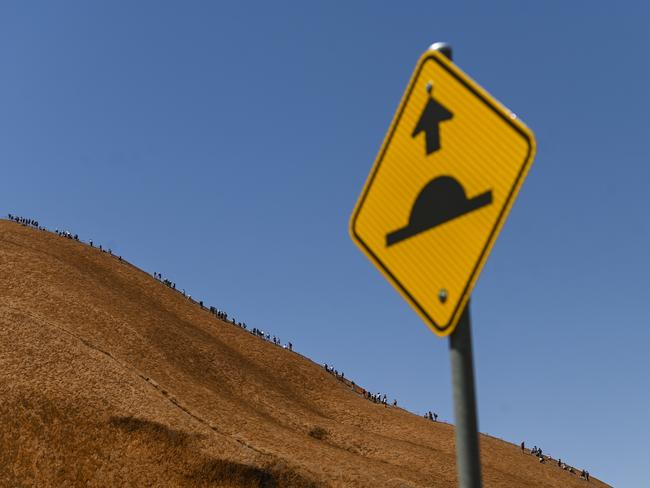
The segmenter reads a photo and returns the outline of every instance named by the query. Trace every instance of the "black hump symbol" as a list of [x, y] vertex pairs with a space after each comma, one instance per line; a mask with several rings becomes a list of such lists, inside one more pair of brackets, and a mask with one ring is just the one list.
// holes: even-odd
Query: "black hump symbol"
[[390, 246], [413, 236], [492, 203], [492, 192], [488, 191], [471, 199], [467, 198], [463, 187], [457, 180], [450, 176], [441, 176], [433, 179], [423, 188], [416, 199], [411, 211], [408, 225], [386, 235], [386, 245]]
[[426, 156], [440, 149], [439, 124], [443, 121], [449, 120], [453, 117], [453, 113], [430, 96], [417, 124], [412, 133], [412, 137], [416, 137], [421, 132], [425, 132], [426, 148]]

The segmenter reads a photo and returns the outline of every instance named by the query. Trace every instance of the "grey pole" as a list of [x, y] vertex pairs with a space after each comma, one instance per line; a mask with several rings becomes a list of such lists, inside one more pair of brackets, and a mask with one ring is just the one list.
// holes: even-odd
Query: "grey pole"
[[[449, 344], [452, 379], [455, 425], [455, 433], [458, 482], [459, 488], [482, 488], [481, 477], [478, 430], [471, 335], [471, 324], [468, 300], [455, 331], [449, 336]], [[450, 45], [441, 41], [432, 45], [429, 49], [439, 51], [452, 61], [452, 49]]]
[[452, 378], [452, 383], [454, 407], [457, 471], [460, 488], [481, 488], [481, 479], [478, 428], [474, 379], [474, 374], [470, 315], [468, 302], [463, 312], [455, 331], [449, 336], [449, 344]]

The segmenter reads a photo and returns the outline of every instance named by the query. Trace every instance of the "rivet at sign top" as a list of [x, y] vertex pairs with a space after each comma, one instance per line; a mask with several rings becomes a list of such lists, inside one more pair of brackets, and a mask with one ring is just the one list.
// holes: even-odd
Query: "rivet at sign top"
[[439, 291], [438, 296], [440, 302], [444, 304], [446, 301], [448, 297], [448, 294], [446, 289], [443, 288]]
[[427, 81], [426, 89], [427, 93], [431, 93], [433, 86], [432, 82], [430, 80], [428, 83]]

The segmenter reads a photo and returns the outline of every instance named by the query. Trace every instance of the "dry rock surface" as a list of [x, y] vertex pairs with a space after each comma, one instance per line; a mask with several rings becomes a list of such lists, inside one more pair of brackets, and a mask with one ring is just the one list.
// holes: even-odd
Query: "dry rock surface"
[[[0, 487], [150, 486], [229, 487], [456, 487], [453, 426], [431, 422], [398, 408], [386, 407], [367, 401], [311, 360], [258, 338], [240, 328], [224, 322], [134, 266], [86, 244], [7, 221], [0, 221]], [[481, 443], [485, 487], [608, 487], [593, 477], [589, 483], [549, 463], [541, 464], [512, 444], [483, 435]]]

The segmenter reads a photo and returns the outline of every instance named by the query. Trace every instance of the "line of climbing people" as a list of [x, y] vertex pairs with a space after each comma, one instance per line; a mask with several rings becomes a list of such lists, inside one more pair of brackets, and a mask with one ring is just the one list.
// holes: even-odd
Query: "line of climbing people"
[[[293, 342], [288, 342], [283, 345], [280, 338], [256, 327], [249, 329], [246, 323], [237, 321], [225, 311], [213, 306], [205, 306], [202, 300], [196, 300], [183, 289], [177, 289], [176, 283], [156, 271], [152, 273], [154, 278], [162, 284], [179, 293], [192, 302], [198, 305], [223, 322], [240, 327], [254, 336], [293, 352]], [[373, 393], [355, 384], [355, 382], [345, 378], [345, 374], [326, 364], [324, 369], [354, 389], [358, 393], [371, 402], [385, 406], [389, 406], [388, 395], [380, 393]], [[50, 232], [47, 228], [40, 226], [37, 220], [8, 214], [9, 220], [27, 226]], [[61, 237], [74, 240], [86, 244], [78, 235], [66, 230], [61, 230], [57, 228], [53, 233]], [[112, 249], [104, 247], [100, 244], [96, 244], [93, 240], [89, 240], [87, 245], [109, 255], [113, 256]], [[438, 415], [430, 411], [423, 416], [431, 421], [437, 421]], [[114, 255], [121, 262], [126, 262], [121, 255]], [[392, 406], [397, 407], [397, 400], [393, 399]]]
[[[563, 462], [561, 458], [556, 461], [550, 456], [544, 454], [542, 448], [536, 446], [529, 450], [530, 454], [534, 456], [538, 459], [538, 462], [544, 464], [548, 461], [555, 461], [556, 465], [561, 469], [567, 471], [572, 474], [577, 474], [577, 471], [571, 466]], [[590, 475], [588, 471], [583, 468], [580, 473], [580, 478], [590, 482]], [[527, 449], [523, 440], [520, 445], [521, 451], [522, 453], [527, 454]]]

